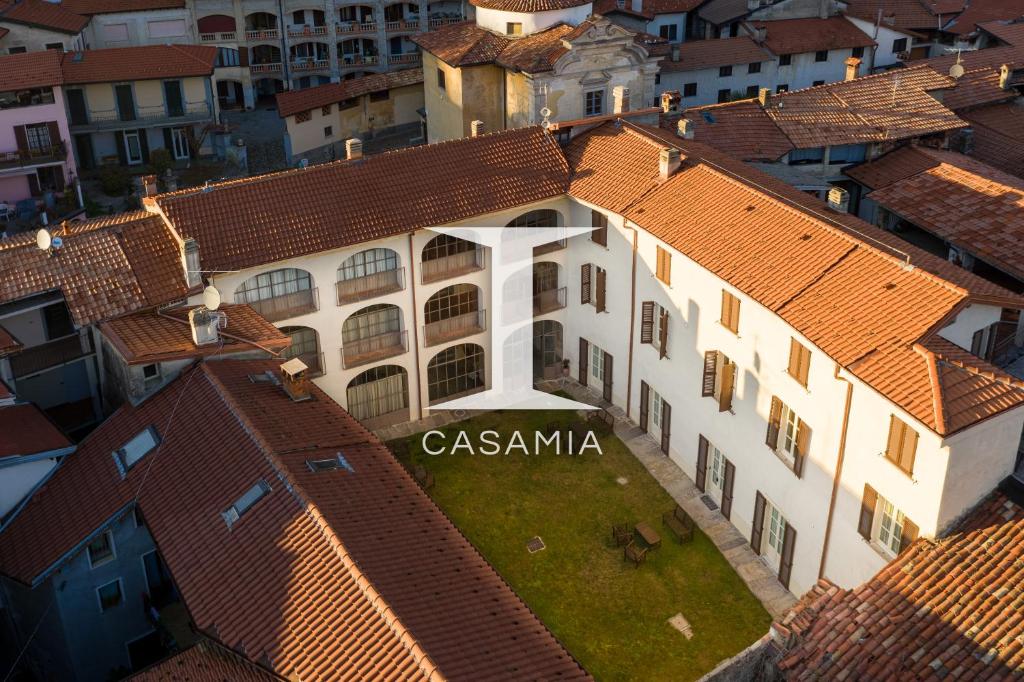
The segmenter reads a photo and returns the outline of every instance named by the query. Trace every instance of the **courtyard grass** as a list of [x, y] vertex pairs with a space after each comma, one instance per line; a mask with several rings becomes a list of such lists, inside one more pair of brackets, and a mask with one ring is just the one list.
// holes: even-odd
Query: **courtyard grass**
[[[538, 455], [524, 456], [519, 449], [511, 455], [425, 454], [421, 434], [408, 439], [411, 460], [432, 472], [437, 481], [430, 495], [579, 661], [597, 680], [694, 680], [710, 670], [720, 661], [737, 653], [766, 633], [771, 618], [705, 534], [697, 532], [692, 542], [680, 546], [661, 525], [661, 514], [674, 507], [674, 502], [615, 435], [601, 437], [602, 456], [590, 450], [582, 458], [556, 454], [550, 448]], [[479, 448], [478, 433], [491, 428], [501, 434], [502, 451], [512, 430], [520, 430], [533, 453], [533, 434], [551, 421], [565, 422], [575, 416], [567, 412], [505, 412], [487, 413], [442, 429], [449, 453], [458, 431], [466, 431], [475, 447]], [[637, 569], [623, 559], [622, 548], [613, 546], [611, 524], [647, 521], [662, 535], [662, 547], [648, 554], [648, 560]], [[666, 621], [681, 612], [694, 629], [690, 641]], [[527, 553], [526, 542], [539, 535], [547, 548], [534, 554]], [[441, 440], [434, 439], [429, 446], [436, 450]], [[621, 476], [629, 480], [624, 486], [616, 481]]]

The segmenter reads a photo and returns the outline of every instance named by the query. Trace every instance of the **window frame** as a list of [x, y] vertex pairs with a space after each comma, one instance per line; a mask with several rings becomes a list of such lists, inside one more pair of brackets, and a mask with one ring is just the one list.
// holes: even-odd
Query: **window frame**
[[[583, 116], [586, 118], [605, 115], [605, 88], [586, 89], [583, 94]], [[596, 104], [596, 108], [593, 106], [592, 97]]]
[[[877, 548], [890, 558], [895, 558], [902, 549], [902, 539], [906, 518], [905, 513], [883, 496], [878, 494], [876, 500], [874, 519], [872, 524], [871, 541]], [[886, 527], [887, 519], [890, 526]]]
[[698, 93], [698, 83], [694, 82], [684, 84], [682, 96], [685, 97], [696, 97]]
[[752, 62], [747, 65], [747, 74], [757, 74], [762, 72], [762, 62]]
[[827, 62], [829, 57], [829, 52], [831, 51], [827, 50], [819, 50], [815, 52], [815, 63]]
[[792, 54], [784, 54], [779, 56], [779, 66], [790, 66], [792, 63]]
[[742, 301], [736, 296], [727, 290], [722, 288], [721, 306], [719, 324], [723, 327], [735, 335], [739, 337], [739, 325]]
[[[103, 614], [124, 605], [125, 601], [123, 578], [119, 577], [94, 588], [96, 595], [100, 613]], [[107, 607], [104, 606], [104, 602], [101, 590], [115, 584], [117, 585], [118, 599], [117, 603]]]
[[[113, 533], [111, 529], [106, 529], [86, 545], [86, 553], [90, 569], [94, 569], [112, 562], [117, 559], [116, 548]], [[92, 551], [92, 544], [101, 537], [106, 537], [108, 542], [109, 550], [109, 554], [103, 557], [98, 561], [94, 561]]]
[[437, 85], [438, 89], [442, 91], [446, 91], [446, 74], [442, 68], [438, 67], [437, 70]]
[[733, 65], [725, 65], [719, 67], [719, 78], [730, 77], [733, 75]]
[[[920, 438], [920, 434], [910, 424], [894, 414], [890, 414], [890, 425], [883, 455], [885, 459], [906, 475], [913, 478], [916, 456]], [[890, 451], [894, 441], [894, 432], [899, 429], [899, 451]], [[907, 454], [905, 450], [907, 443], [907, 437], [913, 433], [913, 441], [912, 450]], [[904, 466], [904, 458], [909, 456], [909, 466]]]
[[893, 40], [891, 52], [895, 54], [908, 51], [909, 43], [907, 36], [900, 38]]
[[658, 280], [667, 286], [671, 287], [671, 271], [672, 255], [670, 251], [660, 245], [656, 245], [656, 271], [655, 275]]

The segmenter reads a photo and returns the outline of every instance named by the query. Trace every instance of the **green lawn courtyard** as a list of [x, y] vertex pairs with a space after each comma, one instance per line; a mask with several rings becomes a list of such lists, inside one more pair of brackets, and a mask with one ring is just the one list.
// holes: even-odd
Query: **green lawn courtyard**
[[[408, 438], [410, 464], [423, 466], [435, 476], [431, 496], [580, 662], [599, 680], [693, 680], [764, 635], [771, 620], [766, 611], [707, 537], [698, 530], [692, 542], [680, 546], [662, 525], [661, 514], [673, 508], [675, 503], [614, 434], [600, 438], [603, 456], [589, 451], [581, 457], [555, 455], [552, 448], [538, 456], [525, 456], [518, 450], [509, 455], [457, 454], [428, 455], [421, 449], [422, 435]], [[494, 412], [444, 427], [449, 450], [458, 431], [465, 430], [479, 451], [478, 433], [489, 428], [499, 432], [503, 451], [507, 435], [517, 428], [533, 451], [533, 434], [555, 419], [564, 423], [578, 418], [571, 412]], [[661, 534], [662, 543], [638, 569], [623, 559], [623, 548], [615, 546], [611, 533], [612, 524], [647, 521]], [[694, 637], [688, 640], [667, 621], [680, 612], [691, 623]], [[527, 551], [528, 540], [539, 535], [547, 548], [533, 554]], [[438, 438], [428, 443], [435, 451], [441, 442]]]

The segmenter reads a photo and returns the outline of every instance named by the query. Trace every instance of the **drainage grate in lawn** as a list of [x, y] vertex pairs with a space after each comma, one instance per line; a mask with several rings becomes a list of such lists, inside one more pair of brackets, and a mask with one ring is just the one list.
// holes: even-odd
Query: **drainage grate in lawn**
[[528, 551], [532, 554], [545, 549], [545, 545], [543, 541], [539, 536], [535, 536], [528, 541], [527, 546]]
[[707, 495], [702, 495], [700, 499], [705, 505], [709, 510], [715, 511], [719, 508], [717, 504]]
[[669, 624], [683, 634], [686, 638], [688, 640], [692, 639], [693, 635], [693, 631], [692, 627], [682, 613], [679, 613], [668, 620]]
[[621, 477], [616, 478], [616, 481], [619, 485], [624, 486], [629, 483], [628, 482], [628, 478], [620, 476]]

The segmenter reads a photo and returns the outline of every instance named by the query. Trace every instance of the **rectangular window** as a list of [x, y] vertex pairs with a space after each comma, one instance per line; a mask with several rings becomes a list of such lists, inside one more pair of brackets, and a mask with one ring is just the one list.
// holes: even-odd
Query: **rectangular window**
[[663, 397], [652, 388], [648, 388], [649, 393], [650, 415], [650, 424], [648, 432], [654, 435], [660, 435], [662, 428]]
[[683, 97], [695, 97], [697, 94], [697, 83], [685, 83], [683, 90]]
[[781, 93], [788, 92], [789, 88], [788, 84], [779, 84], [776, 88], [776, 93]]
[[372, 102], [388, 101], [390, 97], [390, 90], [382, 90], [381, 91], [371, 92], [368, 99]]
[[726, 66], [721, 66], [719, 70], [719, 77], [727, 77], [732, 76], [733, 68], [731, 64]]
[[221, 514], [230, 529], [236, 522], [261, 499], [271, 491], [270, 485], [264, 480], [261, 480], [248, 490], [229, 508]]
[[893, 41], [892, 48], [892, 52], [897, 53], [906, 51], [908, 42], [907, 38], [901, 38]]
[[97, 594], [101, 613], [105, 612], [118, 606], [123, 602], [123, 593], [120, 578], [97, 588]]
[[885, 452], [885, 457], [909, 476], [913, 476], [913, 471], [919, 434], [907, 424], [895, 416], [891, 415], [887, 446]]
[[50, 135], [50, 127], [47, 123], [27, 125], [23, 128], [25, 128], [26, 141], [28, 145], [28, 149], [35, 152], [42, 152], [49, 149], [52, 143]]
[[522, 35], [523, 31], [523, 26], [521, 22], [506, 22], [506, 35]]
[[824, 147], [813, 148], [795, 149], [789, 152], [788, 159], [789, 165], [821, 164], [824, 160]]
[[185, 37], [187, 33], [184, 19], [177, 19], [175, 20], [161, 20], [148, 22], [148, 33], [151, 38], [170, 38]]
[[162, 378], [159, 363], [152, 363], [143, 366], [142, 369], [144, 388], [147, 390], [160, 383]]
[[311, 111], [306, 111], [298, 112], [295, 116], [296, 123], [302, 123], [307, 122], [311, 120]]
[[87, 551], [90, 567], [95, 568], [111, 561], [115, 558], [115, 550], [111, 531], [107, 530], [102, 533], [90, 542], [87, 547]]
[[858, 526], [858, 533], [889, 558], [893, 557], [905, 549], [918, 537], [919, 529], [909, 518], [890, 501], [879, 495], [872, 486], [865, 483]]
[[765, 545], [762, 555], [772, 567], [777, 569], [782, 557], [784, 536], [786, 521], [778, 508], [766, 500], [765, 507]]
[[8, 54], [12, 55], [17, 54], [25, 53], [27, 50], [27, 48], [23, 46], [19, 46], [13, 47], [8, 48]]
[[754, 74], [761, 73], [762, 66], [761, 62], [757, 62], [748, 64], [748, 74]]
[[332, 137], [333, 133], [333, 127], [331, 126], [328, 126], [324, 127], [324, 138], [328, 138]]
[[110, 43], [121, 42], [125, 42], [129, 40], [129, 33], [127, 23], [116, 23], [114, 24], [109, 24], [100, 27], [99, 32], [102, 40]]
[[64, 51], [64, 45], [61, 43], [47, 43], [44, 47], [48, 50], [55, 50]]
[[779, 56], [779, 66], [787, 66], [791, 65], [792, 59], [792, 55], [787, 54]]
[[670, 25], [664, 25], [660, 27], [659, 32], [660, 37], [666, 39], [671, 42], [676, 42], [678, 35], [678, 27], [675, 23]]
[[759, 92], [759, 85], [749, 85], [746, 90], [746, 98], [754, 98], [758, 96]]
[[660, 246], [656, 246], [656, 278], [667, 285], [671, 285], [671, 253]]
[[719, 351], [714, 350], [705, 352], [702, 382], [702, 397], [713, 397], [719, 405], [719, 412], [731, 410], [731, 402], [734, 391], [736, 378], [736, 365], [729, 358]]
[[789, 375], [806, 388], [808, 384], [809, 365], [811, 356], [810, 350], [798, 342], [795, 338], [791, 338], [791, 343], [788, 370]]
[[437, 68], [437, 85], [440, 90], [446, 90], [445, 73], [441, 68]]
[[584, 115], [588, 117], [602, 115], [604, 112], [604, 90], [594, 90], [585, 92]]
[[795, 412], [787, 404], [782, 404], [782, 408], [780, 418], [780, 427], [779, 442], [777, 450], [781, 454], [788, 460], [792, 461], [795, 456], [796, 447], [798, 432], [798, 418]]
[[772, 396], [767, 430], [766, 443], [793, 471], [798, 477], [802, 477], [803, 464], [808, 452], [811, 430], [805, 422], [799, 418], [793, 409], [784, 403], [777, 396]]
[[812, 82], [812, 87], [815, 87], [820, 86], [825, 84], [825, 80], [816, 80]]
[[600, 348], [594, 344], [590, 344], [590, 374], [593, 379], [598, 382], [604, 382], [605, 374], [605, 366], [604, 364], [605, 352]]
[[877, 528], [874, 536], [878, 543], [886, 552], [896, 555], [900, 550], [900, 541], [903, 530], [904, 520], [904, 514], [893, 506], [889, 501], [879, 496], [877, 504], [878, 516]]
[[824, 62], [828, 60], [829, 50], [820, 50], [815, 53], [815, 62]]
[[864, 54], [864, 47], [854, 47], [852, 50], [852, 56], [856, 58], [863, 58]]
[[607, 247], [608, 220], [606, 215], [601, 212], [596, 210], [592, 210], [592, 225], [595, 229], [590, 232], [591, 241], [602, 246]]
[[[158, 446], [160, 439], [155, 427], [150, 426], [138, 434], [113, 453], [115, 461], [123, 476], [144, 457]], [[146, 368], [143, 368], [144, 382], [146, 379]], [[158, 368], [155, 376], [160, 377]]]
[[321, 115], [323, 116], [327, 116], [331, 115], [332, 109], [332, 105], [325, 105], [327, 106], [322, 106], [321, 111]]
[[866, 145], [856, 144], [838, 145], [829, 147], [829, 164], [836, 164], [857, 163], [865, 160], [866, 150]]
[[718, 103], [726, 103], [730, 101], [731, 90], [727, 88], [725, 89], [721, 89], [718, 91], [717, 100]]
[[738, 330], [740, 310], [740, 300], [735, 296], [724, 290], [722, 291], [721, 312], [721, 316], [720, 320], [721, 324], [732, 332], [738, 335]]

